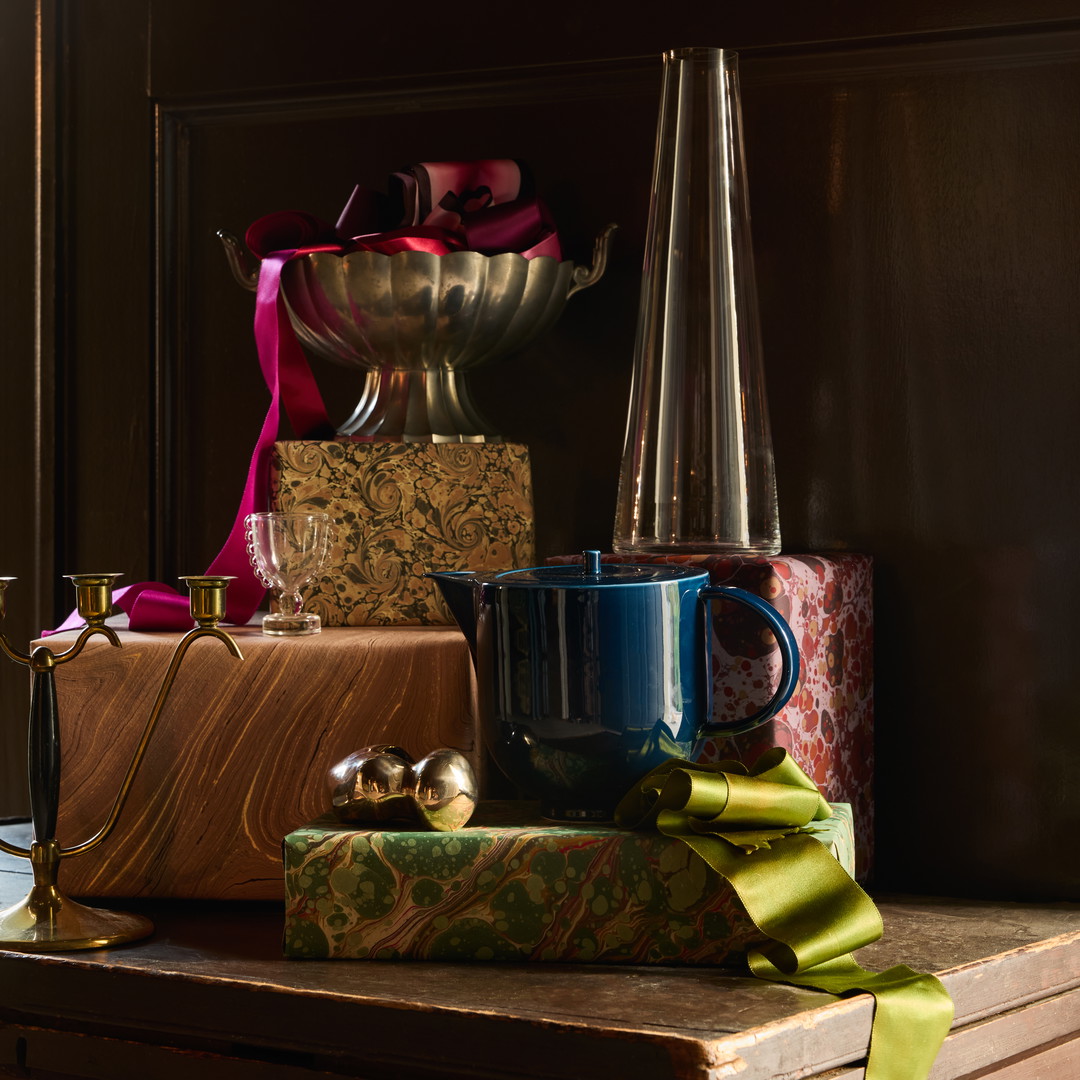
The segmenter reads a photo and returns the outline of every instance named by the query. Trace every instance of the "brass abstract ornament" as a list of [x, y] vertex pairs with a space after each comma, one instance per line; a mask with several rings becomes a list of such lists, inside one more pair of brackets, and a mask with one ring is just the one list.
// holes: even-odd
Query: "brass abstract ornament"
[[433, 831], [445, 832], [459, 829], [467, 823], [477, 805], [478, 793], [475, 774], [467, 758], [457, 750], [445, 748], [436, 749], [417, 763], [406, 750], [394, 745], [380, 744], [362, 748], [343, 759], [329, 770], [327, 778], [333, 812], [341, 823], [374, 826], [391, 823], [417, 823]]
[[[88, 907], [71, 900], [58, 889], [57, 878], [62, 858], [78, 856], [98, 846], [112, 834], [186, 652], [196, 639], [209, 636], [221, 640], [235, 658], [244, 659], [234, 639], [216, 624], [224, 613], [224, 597], [230, 576], [191, 576], [182, 578], [190, 589], [190, 612], [195, 625], [177, 643], [141, 737], [107, 819], [93, 837], [66, 848], [56, 838], [61, 773], [60, 728], [55, 685], [55, 668], [76, 658], [93, 635], [104, 635], [115, 648], [123, 644], [104, 620], [112, 613], [112, 587], [119, 574], [67, 575], [76, 588], [78, 612], [87, 624], [71, 647], [57, 654], [47, 646], [36, 646], [29, 655], [16, 650], [0, 632], [0, 649], [8, 658], [30, 669], [32, 676], [29, 731], [28, 776], [33, 840], [28, 849], [0, 840], [0, 851], [30, 860], [35, 883], [24, 900], [0, 912], [0, 948], [31, 952], [50, 952], [108, 947], [141, 939], [153, 932], [153, 923], [139, 915]], [[6, 587], [12, 578], [0, 578], [0, 614], [3, 618]]]

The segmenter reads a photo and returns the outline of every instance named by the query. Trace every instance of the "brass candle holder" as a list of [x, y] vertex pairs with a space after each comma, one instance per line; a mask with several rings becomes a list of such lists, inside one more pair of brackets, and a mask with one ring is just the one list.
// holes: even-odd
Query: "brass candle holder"
[[[70, 649], [56, 654], [48, 646], [37, 646], [29, 655], [16, 650], [0, 632], [0, 648], [10, 659], [29, 668], [32, 676], [28, 744], [28, 776], [33, 840], [28, 850], [0, 839], [0, 851], [30, 860], [35, 883], [24, 900], [0, 912], [0, 948], [45, 952], [107, 947], [140, 939], [153, 932], [153, 923], [139, 915], [88, 907], [70, 899], [56, 887], [61, 860], [83, 854], [105, 841], [114, 829], [178, 671], [190, 646], [200, 637], [218, 637], [236, 658], [244, 659], [234, 639], [217, 625], [225, 611], [225, 595], [230, 576], [190, 576], [181, 578], [190, 588], [190, 613], [196, 625], [178, 641], [141, 736], [108, 817], [97, 833], [83, 842], [64, 848], [56, 838], [61, 772], [60, 732], [55, 683], [55, 668], [76, 658], [91, 637], [102, 634], [116, 648], [122, 643], [105, 621], [112, 611], [112, 587], [119, 574], [67, 575], [76, 588], [78, 613], [87, 623]], [[6, 589], [13, 578], [0, 578], [0, 621], [4, 617]]]

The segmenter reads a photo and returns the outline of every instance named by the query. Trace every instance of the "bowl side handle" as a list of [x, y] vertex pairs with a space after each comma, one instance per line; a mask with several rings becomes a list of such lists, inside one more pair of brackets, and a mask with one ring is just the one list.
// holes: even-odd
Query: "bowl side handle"
[[606, 269], [609, 243], [612, 235], [618, 227], [616, 223], [608, 223], [594, 242], [592, 265], [587, 267], [582, 265], [575, 266], [572, 275], [572, 284], [567, 294], [567, 298], [599, 281]]
[[220, 228], [216, 234], [222, 243], [227, 262], [235, 280], [244, 288], [253, 292], [257, 290], [258, 282], [258, 269], [253, 270], [248, 267], [246, 257], [239, 241], [235, 236], [226, 230]]

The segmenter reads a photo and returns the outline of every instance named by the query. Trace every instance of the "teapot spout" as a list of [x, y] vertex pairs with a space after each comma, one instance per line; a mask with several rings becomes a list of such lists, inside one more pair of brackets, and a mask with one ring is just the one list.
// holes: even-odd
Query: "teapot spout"
[[472, 657], [475, 665], [477, 653], [477, 612], [476, 599], [479, 580], [469, 571], [427, 572], [424, 577], [432, 579], [436, 584], [451, 613], [467, 640]]

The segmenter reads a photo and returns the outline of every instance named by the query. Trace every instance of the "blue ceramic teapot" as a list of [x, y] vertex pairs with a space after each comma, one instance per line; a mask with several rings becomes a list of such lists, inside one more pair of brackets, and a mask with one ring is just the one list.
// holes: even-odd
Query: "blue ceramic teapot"
[[[478, 575], [467, 572], [430, 573], [468, 641], [476, 665], [481, 729], [486, 746], [504, 773], [530, 796], [541, 800], [544, 815], [555, 820], [610, 821], [616, 804], [634, 782], [668, 757], [695, 757], [700, 739], [746, 732], [772, 718], [790, 697], [800, 672], [797, 646], [788, 624], [766, 601], [742, 588], [710, 586], [707, 570], [674, 564], [601, 564], [599, 551], [585, 551], [583, 564], [548, 566]], [[727, 719], [713, 718], [709, 600], [731, 600], [755, 609], [776, 637], [782, 660], [782, 675], [769, 701], [751, 716]]]

